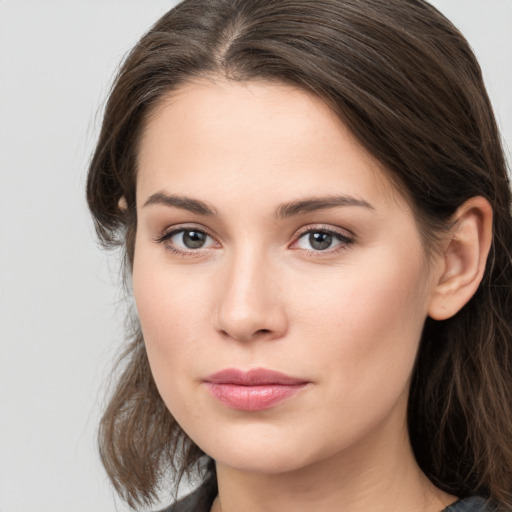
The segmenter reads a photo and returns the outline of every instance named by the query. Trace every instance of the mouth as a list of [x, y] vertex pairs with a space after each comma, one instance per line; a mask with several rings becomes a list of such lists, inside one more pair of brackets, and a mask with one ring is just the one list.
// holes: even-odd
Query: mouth
[[245, 371], [230, 368], [210, 375], [204, 381], [213, 397], [230, 408], [247, 411], [256, 411], [268, 409], [293, 396], [309, 384], [307, 380], [292, 377], [280, 372], [262, 368]]

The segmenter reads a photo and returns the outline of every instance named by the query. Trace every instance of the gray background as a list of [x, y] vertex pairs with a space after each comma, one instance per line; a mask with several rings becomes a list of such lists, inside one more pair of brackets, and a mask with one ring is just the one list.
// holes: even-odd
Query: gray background
[[[52, 511], [97, 512], [127, 509], [117, 502], [97, 459], [95, 444], [95, 431], [102, 403], [103, 387], [121, 339], [124, 309], [118, 284], [119, 266], [115, 254], [108, 256], [96, 247], [83, 193], [87, 163], [97, 132], [102, 104], [119, 60], [144, 31], [176, 2], [166, 0], [0, 0], [0, 465], [0, 512], [35, 512]], [[462, 30], [479, 56], [507, 146], [512, 149], [512, 0], [438, 0], [433, 2]]]

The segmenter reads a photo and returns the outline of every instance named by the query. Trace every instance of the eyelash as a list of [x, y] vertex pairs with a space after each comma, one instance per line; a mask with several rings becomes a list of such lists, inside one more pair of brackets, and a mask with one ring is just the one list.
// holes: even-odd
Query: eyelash
[[[293, 241], [288, 247], [298, 243], [302, 238], [313, 233], [321, 233], [332, 237], [340, 243], [333, 248], [328, 248], [324, 250], [304, 249], [296, 249], [304, 252], [313, 257], [319, 257], [336, 254], [349, 248], [355, 241], [354, 237], [333, 229], [332, 227], [322, 226], [318, 226], [310, 227], [308, 226], [299, 231], [294, 237]], [[170, 239], [178, 234], [188, 232], [186, 231], [199, 233], [214, 240], [216, 239], [204, 228], [196, 228], [193, 226], [180, 226], [165, 232], [155, 240], [156, 243], [164, 245], [166, 249], [176, 255], [183, 257], [197, 257], [201, 256], [202, 249], [204, 250], [209, 248], [199, 248], [186, 251], [168, 243]]]
[[197, 228], [194, 226], [180, 226], [182, 227], [177, 227], [165, 232], [155, 240], [156, 243], [163, 244], [167, 250], [178, 256], [185, 257], [196, 257], [201, 256], [201, 248], [195, 249], [191, 249], [187, 251], [176, 247], [170, 243], [168, 243], [171, 238], [180, 233], [191, 232], [192, 231], [206, 236], [214, 240], [216, 239], [207, 231], [203, 228]]
[[355, 242], [355, 238], [353, 236], [334, 229], [331, 227], [319, 225], [321, 226], [306, 227], [302, 230], [300, 230], [294, 238], [294, 241], [291, 245], [297, 244], [302, 238], [309, 234], [310, 235], [314, 233], [322, 233], [331, 236], [340, 243], [334, 247], [323, 250], [300, 249], [305, 252], [310, 256], [317, 257], [323, 257], [329, 255], [337, 254], [348, 249]]

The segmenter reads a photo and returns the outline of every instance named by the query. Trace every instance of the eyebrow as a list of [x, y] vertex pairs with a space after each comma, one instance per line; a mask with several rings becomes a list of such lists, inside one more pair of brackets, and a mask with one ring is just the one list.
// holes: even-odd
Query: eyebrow
[[217, 214], [216, 210], [205, 203], [201, 201], [183, 196], [178, 196], [161, 192], [157, 192], [149, 197], [144, 204], [143, 207], [157, 204], [184, 209], [197, 214], [208, 216], [213, 216]]
[[315, 197], [289, 202], [282, 205], [276, 210], [276, 219], [282, 219], [315, 211], [337, 207], [352, 206], [374, 210], [374, 207], [369, 203], [367, 201], [346, 195], [339, 196]]
[[[374, 207], [367, 201], [346, 195], [339, 196], [315, 197], [288, 202], [281, 205], [277, 208], [275, 215], [276, 219], [283, 219], [315, 211], [337, 207], [352, 206], [374, 210]], [[149, 197], [144, 204], [143, 207], [157, 204], [184, 209], [197, 214], [208, 216], [214, 216], [218, 214], [214, 208], [199, 200], [186, 197], [169, 194], [162, 192], [157, 192]]]

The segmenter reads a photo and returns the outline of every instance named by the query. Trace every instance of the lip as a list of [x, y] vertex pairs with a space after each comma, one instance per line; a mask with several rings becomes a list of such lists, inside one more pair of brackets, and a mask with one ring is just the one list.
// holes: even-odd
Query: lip
[[212, 395], [223, 404], [234, 409], [249, 411], [257, 411], [270, 408], [291, 397], [303, 389], [309, 382], [303, 379], [299, 379], [273, 370], [258, 368], [247, 371], [229, 368], [208, 376], [204, 381]]

